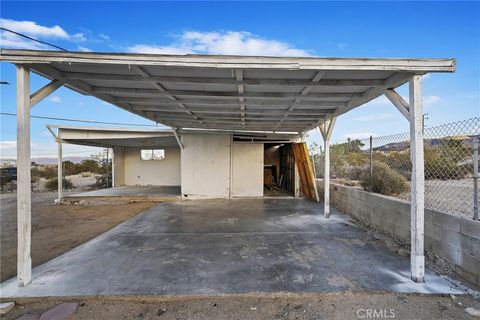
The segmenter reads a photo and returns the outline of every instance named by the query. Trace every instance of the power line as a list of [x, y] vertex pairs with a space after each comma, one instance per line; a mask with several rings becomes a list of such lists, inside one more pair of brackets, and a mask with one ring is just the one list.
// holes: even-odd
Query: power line
[[43, 41], [36, 39], [26, 35], [9, 29], [2, 27], [0, 27], [1, 30], [9, 32], [25, 38], [39, 43], [53, 47], [54, 47], [63, 51], [67, 52], [70, 51], [63, 48], [53, 44]]
[[[63, 121], [76, 122], [87, 123], [104, 124], [113, 125], [138, 126], [156, 127], [158, 125], [152, 124], [134, 124], [130, 123], [112, 122], [108, 122], [89, 120], [76, 119], [62, 118], [53, 117], [41, 116], [35, 116], [31, 115], [30, 118], [43, 119], [52, 120]], [[15, 113], [12, 113], [0, 112], [0, 115], [7, 116], [13, 116], [17, 117]]]

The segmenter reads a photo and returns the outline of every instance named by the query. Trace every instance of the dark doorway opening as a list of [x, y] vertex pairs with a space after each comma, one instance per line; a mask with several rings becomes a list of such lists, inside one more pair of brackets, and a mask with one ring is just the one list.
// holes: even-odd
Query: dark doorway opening
[[291, 143], [266, 143], [264, 146], [264, 196], [269, 197], [294, 196], [294, 187], [295, 167]]

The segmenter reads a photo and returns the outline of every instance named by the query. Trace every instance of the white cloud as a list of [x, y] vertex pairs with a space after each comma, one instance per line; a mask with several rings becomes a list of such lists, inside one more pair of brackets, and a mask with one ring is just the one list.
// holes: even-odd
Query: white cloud
[[84, 52], [92, 52], [92, 50], [86, 47], [82, 46], [78, 46], [78, 50]]
[[55, 103], [59, 103], [61, 102], [61, 98], [59, 96], [55, 95], [51, 96], [48, 99], [48, 101]]
[[106, 41], [110, 41], [111, 40], [110, 36], [107, 35], [103, 33], [101, 33], [97, 36], [100, 38]]
[[[81, 42], [86, 40], [84, 35], [80, 33], [71, 34], [65, 31], [64, 29], [57, 25], [51, 27], [40, 25], [33, 21], [22, 21], [0, 18], [0, 25], [4, 28], [20, 33], [24, 34], [31, 37], [45, 40], [46, 39], [58, 39], [76, 42]], [[1, 47], [6, 48], [31, 49], [45, 49], [50, 47], [19, 36], [15, 34], [2, 30], [0, 34], [0, 41]]]
[[214, 54], [237, 55], [287, 56], [311, 56], [310, 52], [300, 49], [298, 49], [287, 43], [276, 40], [262, 38], [249, 32], [241, 31], [209, 32], [188, 31], [176, 36], [176, 41], [169, 45], [137, 44], [126, 49], [130, 52], [141, 53], [172, 54]]
[[347, 138], [354, 139], [358, 139], [360, 140], [367, 139], [371, 136], [376, 137], [377, 135], [373, 133], [369, 132], [359, 132], [357, 133], [352, 133], [346, 134], [343, 136], [345, 141]]
[[361, 116], [353, 118], [354, 121], [366, 122], [373, 121], [377, 121], [382, 120], [389, 119], [394, 117], [394, 115], [389, 113], [383, 113], [381, 114], [376, 114]]
[[428, 95], [430, 96], [424, 96], [423, 99], [423, 103], [425, 106], [429, 106], [437, 103], [441, 101], [442, 99], [438, 96], [432, 95]]
[[347, 48], [348, 46], [348, 44], [346, 43], [337, 43], [337, 49], [339, 50], [343, 50]]
[[423, 81], [424, 80], [431, 78], [431, 74], [429, 73], [428, 73], [422, 76]]

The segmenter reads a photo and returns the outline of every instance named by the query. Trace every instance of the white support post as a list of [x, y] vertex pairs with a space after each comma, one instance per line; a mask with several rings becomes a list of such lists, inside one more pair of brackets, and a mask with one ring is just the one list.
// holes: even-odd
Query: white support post
[[58, 151], [58, 168], [57, 172], [58, 186], [58, 193], [57, 204], [61, 204], [62, 199], [63, 195], [63, 170], [62, 151], [62, 143], [59, 139], [59, 141], [57, 141]]
[[321, 125], [320, 123], [319, 129], [322, 135], [324, 142], [324, 217], [329, 219], [330, 213], [330, 194], [329, 190], [330, 184], [330, 160], [329, 143], [330, 139], [336, 119], [335, 117], [330, 119], [326, 119]]
[[421, 82], [422, 76], [418, 75], [414, 75], [410, 80], [409, 85], [409, 104], [411, 153], [412, 169], [411, 190], [411, 278], [416, 282], [424, 282], [425, 265], [424, 250], [424, 156], [423, 133], [422, 87]]
[[112, 153], [111, 158], [112, 163], [111, 167], [112, 173], [112, 181], [111, 186], [113, 187], [111, 188], [116, 187], [115, 174], [115, 149], [112, 145]]
[[31, 279], [31, 174], [30, 143], [30, 93], [29, 68], [23, 65], [17, 65], [17, 162], [17, 233], [18, 237], [17, 258], [17, 279], [19, 286], [25, 286], [30, 283]]

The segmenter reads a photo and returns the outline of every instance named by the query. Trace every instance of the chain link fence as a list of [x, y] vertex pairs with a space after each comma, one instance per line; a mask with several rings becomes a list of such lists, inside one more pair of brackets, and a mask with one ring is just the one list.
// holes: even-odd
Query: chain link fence
[[[475, 185], [478, 181], [478, 168], [476, 179], [474, 172], [474, 163], [478, 164], [478, 152], [474, 152], [475, 146], [478, 150], [478, 140], [480, 136], [480, 118], [476, 117], [471, 119], [449, 123], [424, 129], [425, 185], [425, 207], [453, 214], [474, 217], [479, 198], [478, 189]], [[344, 143], [332, 145], [330, 149], [331, 165], [331, 177], [342, 183], [359, 186], [368, 191], [394, 196], [408, 201], [410, 197], [410, 183], [412, 167], [410, 159], [410, 133], [397, 134], [361, 140], [349, 140]], [[313, 154], [317, 176], [321, 178], [323, 173], [323, 157], [318, 154]]]

